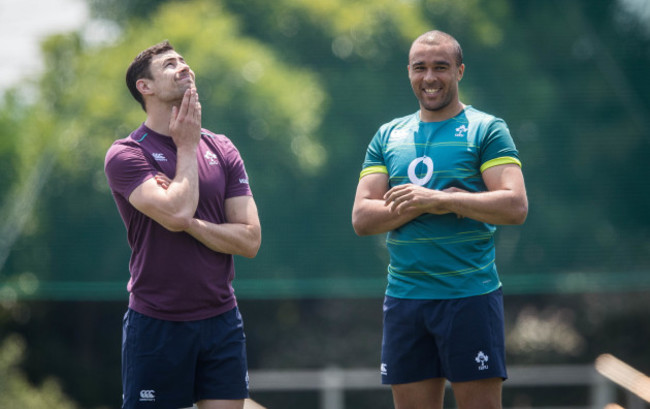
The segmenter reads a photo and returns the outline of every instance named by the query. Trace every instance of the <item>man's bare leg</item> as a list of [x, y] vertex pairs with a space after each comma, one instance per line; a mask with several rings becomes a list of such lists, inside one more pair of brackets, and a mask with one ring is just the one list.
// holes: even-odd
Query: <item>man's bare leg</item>
[[443, 409], [445, 378], [433, 378], [417, 382], [402, 384], [397, 384], [391, 385], [395, 409]]

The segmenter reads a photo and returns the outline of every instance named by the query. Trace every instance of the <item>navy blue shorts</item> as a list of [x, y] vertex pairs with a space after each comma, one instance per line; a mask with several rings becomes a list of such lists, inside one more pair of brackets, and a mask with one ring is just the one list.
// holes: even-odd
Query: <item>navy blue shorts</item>
[[462, 382], [497, 377], [507, 379], [505, 364], [505, 345], [502, 292], [500, 289], [488, 294], [460, 299], [436, 300], [400, 299], [386, 296], [384, 302], [384, 321], [381, 371], [383, 384], [397, 384], [414, 382], [432, 378], [445, 378], [452, 382]]
[[204, 320], [183, 322], [159, 320], [141, 314], [130, 309], [125, 314], [123, 324], [122, 359], [123, 409], [140, 408], [173, 409], [189, 407], [199, 400], [210, 399], [238, 400], [248, 398], [248, 380], [245, 338], [242, 319], [237, 307], [218, 316]]

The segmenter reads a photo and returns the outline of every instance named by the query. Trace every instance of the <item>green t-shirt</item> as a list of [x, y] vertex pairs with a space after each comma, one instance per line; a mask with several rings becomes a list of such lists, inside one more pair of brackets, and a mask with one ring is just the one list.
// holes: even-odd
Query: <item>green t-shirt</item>
[[[421, 122], [419, 112], [392, 121], [381, 126], [369, 145], [361, 174], [384, 173], [388, 174], [390, 187], [411, 183], [438, 190], [454, 187], [473, 192], [487, 191], [481, 175], [484, 170], [493, 166], [510, 163], [521, 165], [515, 145], [504, 121], [468, 106], [465, 110], [453, 118], [440, 122]], [[393, 297], [416, 299], [450, 299], [485, 294], [501, 287], [495, 263], [494, 238], [496, 226], [467, 218], [459, 218], [454, 214], [437, 215], [425, 214], [388, 233], [386, 241], [390, 256], [386, 294]]]

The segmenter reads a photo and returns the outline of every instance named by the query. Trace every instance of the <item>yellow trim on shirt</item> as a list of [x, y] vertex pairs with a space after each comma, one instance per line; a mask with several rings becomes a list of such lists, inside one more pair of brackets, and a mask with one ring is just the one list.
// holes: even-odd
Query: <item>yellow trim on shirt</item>
[[500, 165], [507, 164], [515, 164], [521, 167], [522, 165], [520, 161], [516, 158], [512, 157], [499, 157], [501, 158], [496, 158], [488, 161], [482, 164], [480, 168], [480, 172], [483, 172], [489, 168]]
[[363, 178], [365, 176], [370, 174], [379, 173], [388, 174], [388, 172], [386, 166], [376, 165], [378, 166], [370, 166], [366, 168], [361, 171], [359, 179]]

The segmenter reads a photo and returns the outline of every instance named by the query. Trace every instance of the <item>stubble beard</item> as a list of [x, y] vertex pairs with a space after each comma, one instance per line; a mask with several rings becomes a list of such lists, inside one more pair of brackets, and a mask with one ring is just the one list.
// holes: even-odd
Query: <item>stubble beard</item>
[[194, 82], [189, 84], [184, 84], [173, 91], [169, 92], [169, 94], [165, 96], [165, 100], [171, 105], [175, 105], [180, 106], [186, 91], [189, 89], [194, 89], [195, 87]]
[[447, 108], [451, 103], [451, 99], [449, 98], [444, 99], [446, 100], [441, 101], [438, 103], [428, 103], [422, 98], [421, 100], [420, 98], [420, 103], [421, 107], [430, 112], [438, 112], [442, 111]]
[[420, 107], [427, 111], [431, 112], [438, 113], [447, 109], [451, 105], [454, 100], [453, 94], [449, 89], [445, 89], [444, 93], [439, 101], [427, 101], [427, 97], [422, 90], [418, 96]]

